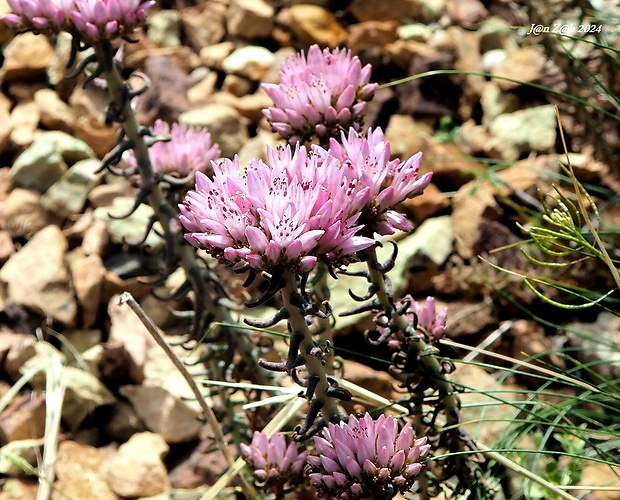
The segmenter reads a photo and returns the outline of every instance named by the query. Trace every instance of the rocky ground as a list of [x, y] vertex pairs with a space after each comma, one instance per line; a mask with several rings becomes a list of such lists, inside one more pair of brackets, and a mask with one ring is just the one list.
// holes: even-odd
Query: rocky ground
[[[550, 350], [572, 340], [534, 322], [516, 303], [553, 322], [574, 322], [620, 340], [620, 324], [613, 314], [561, 315], [541, 302], [519, 279], [488, 264], [535, 275], [550, 274], [528, 262], [514, 244], [524, 237], [515, 223], [527, 224], [541, 207], [536, 191], [551, 192], [564, 157], [554, 105], [558, 106], [577, 179], [594, 187], [602, 227], [617, 230], [620, 222], [618, 203], [620, 139], [618, 123], [603, 112], [578, 106], [559, 92], [585, 98], [610, 114], [617, 113], [601, 88], [619, 97], [620, 89], [610, 54], [578, 39], [562, 49], [556, 36], [528, 34], [532, 26], [592, 24], [601, 28], [599, 36], [620, 51], [619, 12], [613, 1], [600, 1], [589, 11], [581, 3], [493, 0], [321, 0], [305, 3], [289, 0], [169, 0], [152, 9], [146, 29], [122, 55], [127, 76], [137, 69], [149, 75], [151, 89], [135, 101], [140, 122], [148, 125], [158, 118], [207, 128], [226, 156], [240, 155], [241, 162], [264, 154], [265, 146], [276, 141], [260, 111], [271, 104], [259, 83], [277, 81], [279, 62], [314, 43], [329, 47], [344, 46], [373, 66], [373, 80], [383, 84], [429, 71], [457, 69], [466, 73], [432, 76], [381, 88], [370, 107], [366, 125], [385, 128], [394, 156], [406, 158], [422, 150], [424, 171], [435, 171], [431, 187], [401, 208], [416, 222], [416, 232], [400, 236], [399, 266], [391, 274], [397, 294], [434, 295], [449, 307], [448, 338], [474, 346], [495, 332], [498, 339], [488, 348], [518, 359]], [[0, 106], [0, 399], [0, 447], [36, 467], [45, 432], [46, 398], [58, 362], [66, 389], [52, 498], [103, 499], [151, 497], [172, 489], [189, 490], [183, 498], [199, 498], [205, 487], [217, 480], [225, 466], [218, 453], [211, 453], [211, 432], [195, 418], [199, 411], [182, 397], [189, 394], [182, 380], [130, 309], [118, 306], [119, 293], [130, 290], [154, 321], [170, 335], [184, 332], [166, 304], [153, 297], [141, 277], [151, 274], [149, 257], [126, 243], [139, 240], [152, 211], [144, 206], [126, 220], [112, 218], [130, 208], [137, 191], [130, 182], [97, 171], [102, 157], [115, 145], [116, 131], [105, 124], [106, 95], [102, 87], [63, 79], [71, 40], [61, 36], [54, 40], [30, 34], [14, 35], [0, 24], [2, 54]], [[387, 397], [393, 397], [393, 381], [381, 363], [369, 362], [359, 340], [365, 321], [339, 318], [336, 345], [358, 353], [346, 355], [345, 378]], [[37, 482], [13, 461], [0, 458], [0, 500], [36, 498]], [[605, 292], [614, 286], [604, 266], [584, 262], [560, 278]], [[481, 389], [495, 385], [494, 375], [471, 366], [454, 375]], [[349, 282], [344, 277], [333, 294], [334, 310], [347, 308]], [[490, 443], [503, 432], [502, 426], [489, 425], [479, 439]], [[509, 382], [528, 388], [537, 382], [523, 377]], [[618, 364], [609, 363], [607, 377], [619, 378]], [[555, 95], [513, 80], [550, 87]], [[152, 250], [162, 243], [154, 233], [147, 243]], [[547, 362], [562, 368], [562, 361], [548, 355]], [[0, 0], [0, 14], [10, 11], [6, 0]], [[609, 352], [594, 349], [591, 356], [609, 357]], [[26, 374], [33, 375], [22, 388], [16, 385]], [[172, 289], [180, 277], [173, 275], [166, 285]], [[504, 79], [484, 78], [482, 71]]]

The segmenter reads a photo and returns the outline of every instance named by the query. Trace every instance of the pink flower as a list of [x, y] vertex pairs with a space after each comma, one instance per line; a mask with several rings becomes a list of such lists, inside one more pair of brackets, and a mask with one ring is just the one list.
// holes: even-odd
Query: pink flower
[[303, 469], [306, 463], [307, 451], [298, 452], [296, 445], [293, 441], [287, 447], [285, 437], [278, 433], [274, 433], [269, 439], [265, 433], [256, 431], [250, 445], [242, 443], [240, 446], [242, 454], [247, 464], [252, 470], [254, 478], [260, 483], [264, 483], [265, 490], [282, 489], [286, 486], [291, 486], [302, 483], [304, 479]]
[[129, 35], [139, 25], [146, 20], [146, 10], [155, 4], [155, 0], [75, 0], [76, 9], [72, 12], [71, 16], [75, 26], [85, 40], [92, 42], [103, 40], [110, 40], [123, 35]]
[[[414, 317], [417, 318], [417, 331], [423, 335], [426, 340], [432, 343], [439, 341], [444, 335], [446, 325], [448, 309], [444, 307], [441, 311], [437, 311], [436, 302], [433, 297], [428, 296], [422, 305], [416, 301], [410, 295], [406, 295], [403, 300], [396, 305], [398, 310], [403, 303], [409, 303], [407, 312], [403, 314], [403, 317], [408, 323], [413, 325]], [[408, 340], [402, 332], [398, 331], [389, 336], [387, 344], [393, 351], [407, 351]], [[383, 326], [378, 326], [377, 330], [382, 335], [389, 333], [389, 327]]]
[[70, 16], [74, 9], [74, 0], [7, 0], [8, 5], [13, 9], [13, 13], [2, 16], [3, 21], [11, 28], [22, 31], [31, 30], [37, 33], [43, 33], [52, 34], [68, 28], [70, 21]]
[[323, 437], [315, 436], [314, 442], [318, 456], [310, 455], [307, 460], [311, 467], [310, 480], [316, 487], [320, 495], [345, 500], [363, 498], [393, 498], [398, 492], [403, 493], [411, 489], [422, 467], [421, 461], [426, 457], [430, 449], [425, 436], [417, 440], [410, 423], [405, 424], [402, 430], [398, 432], [398, 422], [394, 417], [381, 415], [376, 421], [367, 413], [360, 419], [350, 415], [348, 422], [330, 423], [323, 433]]
[[[188, 177], [193, 178], [196, 171], [207, 172], [211, 167], [211, 162], [220, 156], [219, 145], [211, 143], [211, 136], [207, 130], [194, 127], [187, 127], [183, 124], [175, 123], [171, 125], [161, 120], [157, 120], [152, 128], [155, 135], [169, 138], [168, 142], [158, 142], [149, 147], [149, 154], [154, 173], [157, 178], [165, 176], [174, 177], [182, 179]], [[125, 155], [125, 161], [130, 168], [134, 168], [138, 165], [132, 150]]]
[[279, 84], [263, 84], [263, 88], [276, 105], [263, 111], [272, 128], [292, 144], [298, 141], [304, 142], [316, 135], [320, 138], [335, 137], [339, 131], [351, 128], [360, 129], [367, 101], [371, 99], [378, 85], [369, 83], [371, 72], [371, 65], [362, 66], [357, 56], [351, 57], [350, 51], [339, 49], [321, 51], [318, 45], [311, 45], [306, 58], [303, 52], [284, 62], [281, 69]]
[[432, 173], [428, 173], [418, 178], [418, 173], [423, 153], [418, 153], [403, 162], [397, 159], [389, 160], [391, 155], [389, 142], [385, 141], [383, 131], [378, 128], [374, 130], [370, 129], [366, 137], [361, 136], [356, 130], [350, 128], [348, 135], [342, 132], [340, 144], [334, 137], [330, 141], [330, 155], [334, 156], [346, 168], [352, 169], [355, 173], [351, 175], [357, 179], [358, 189], [368, 189], [368, 196], [364, 204], [352, 208], [363, 212], [361, 219], [367, 229], [382, 235], [393, 234], [396, 229], [410, 231], [413, 227], [402, 214], [392, 210], [398, 203], [421, 194], [431, 181]]
[[251, 160], [247, 168], [241, 169], [237, 158], [213, 164], [214, 176], [210, 179], [198, 171], [196, 175], [196, 190], [189, 192], [180, 208], [182, 223], [189, 232], [185, 238], [192, 244], [231, 264], [243, 261], [256, 270], [270, 270], [279, 264], [302, 273], [310, 271], [319, 259], [334, 263], [374, 244], [374, 240], [356, 235], [362, 227], [356, 224], [360, 214], [352, 211], [351, 206], [361, 194], [350, 188], [353, 182], [350, 171], [340, 168], [339, 162], [328, 156], [323, 157], [307, 151], [305, 147], [297, 147], [294, 151], [288, 147], [268, 150], [268, 161]]

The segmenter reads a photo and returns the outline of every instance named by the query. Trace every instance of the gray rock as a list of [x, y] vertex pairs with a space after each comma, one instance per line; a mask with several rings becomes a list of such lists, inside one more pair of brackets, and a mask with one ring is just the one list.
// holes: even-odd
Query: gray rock
[[556, 138], [556, 113], [553, 105], [545, 105], [500, 115], [489, 124], [489, 131], [491, 138], [489, 145], [490, 154], [506, 160], [517, 160], [521, 154], [532, 152], [551, 152], [555, 144]]
[[81, 213], [87, 200], [88, 195], [91, 189], [100, 182], [103, 176], [103, 172], [97, 173], [101, 165], [98, 159], [86, 159], [78, 162], [69, 169], [62, 177], [59, 181], [52, 185], [42, 197], [42, 203], [43, 207], [51, 212], [59, 213], [65, 216], [78, 214]]
[[15, 182], [20, 186], [33, 189], [43, 193], [53, 184], [60, 179], [67, 170], [67, 166], [64, 160], [60, 154], [54, 142], [44, 137], [33, 142], [26, 150], [21, 153], [15, 161], [11, 169], [11, 173]]
[[180, 36], [180, 14], [175, 10], [163, 10], [153, 13], [148, 17], [147, 26], [147, 36], [150, 41], [160, 46], [167, 47], [178, 47], [181, 45]]
[[[100, 207], [94, 210], [93, 215], [95, 219], [103, 221], [106, 225], [112, 242], [119, 244], [137, 242], [141, 241], [144, 235], [150, 219], [154, 212], [152, 208], [146, 205], [141, 205], [128, 217], [121, 219], [116, 219], [112, 217], [127, 214], [135, 202], [135, 198], [121, 197], [115, 199], [111, 207]], [[163, 239], [152, 230], [144, 243], [153, 249], [162, 244]], [[161, 232], [163, 228], [156, 222], [155, 229]]]
[[67, 165], [70, 166], [81, 160], [97, 157], [92, 148], [84, 141], [65, 132], [53, 130], [55, 131], [45, 131], [40, 133], [36, 138], [51, 140], [54, 144], [58, 152], [62, 157]]

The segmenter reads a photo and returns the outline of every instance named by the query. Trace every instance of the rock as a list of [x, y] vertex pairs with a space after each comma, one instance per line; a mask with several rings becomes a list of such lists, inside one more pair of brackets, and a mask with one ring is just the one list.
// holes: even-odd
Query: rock
[[[105, 223], [112, 242], [119, 244], [138, 242], [142, 240], [145, 234], [150, 219], [154, 212], [151, 207], [143, 204], [138, 207], [132, 214], [125, 218], [118, 219], [114, 217], [128, 213], [135, 203], [135, 199], [126, 197], [120, 197], [115, 199], [111, 207], [104, 207], [96, 208], [93, 213], [95, 219], [103, 221]], [[157, 231], [162, 232], [160, 224], [156, 223], [154, 227], [155, 231], [150, 232], [144, 244], [152, 249], [159, 247], [162, 243], [163, 239], [154, 232]]]
[[203, 47], [200, 51], [200, 59], [206, 67], [217, 70], [223, 70], [223, 61], [235, 50], [235, 46], [234, 42], [228, 41], [223, 42]]
[[556, 113], [553, 105], [543, 105], [500, 115], [489, 124], [489, 133], [491, 137], [488, 147], [490, 156], [512, 161], [518, 159], [521, 154], [536, 152], [546, 153], [552, 151], [555, 145], [556, 137]]
[[207, 74], [198, 82], [188, 89], [187, 96], [188, 101], [191, 105], [202, 104], [211, 96], [215, 93], [217, 83], [218, 79], [218, 75], [216, 71], [212, 71], [207, 69]]
[[64, 403], [62, 409], [62, 413], [63, 423], [73, 432], [77, 431], [84, 420], [94, 412], [97, 408], [114, 404], [115, 399], [111, 392], [92, 374], [81, 369], [70, 367], [63, 367], [62, 380], [66, 386]]
[[1, 492], [0, 490], [0, 500], [36, 500], [39, 487], [38, 483], [35, 479], [9, 478], [4, 482]]
[[496, 67], [500, 66], [501, 64], [505, 62], [507, 55], [506, 51], [502, 49], [494, 49], [486, 52], [482, 55], [481, 62], [481, 70], [488, 73], [492, 73]]
[[498, 324], [498, 309], [491, 301], [451, 301], [448, 305], [448, 317], [446, 327], [446, 335], [451, 339], [459, 341], [465, 338], [473, 336], [477, 338], [491, 328], [496, 328]]
[[500, 216], [501, 211], [495, 199], [492, 187], [485, 185], [479, 185], [474, 180], [460, 188], [453, 198], [451, 215], [457, 253], [463, 258], [468, 259], [474, 257], [474, 247], [479, 237], [479, 228], [483, 218], [495, 220]]
[[235, 74], [257, 81], [261, 80], [268, 68], [275, 63], [275, 55], [265, 47], [249, 45], [235, 50], [222, 61], [222, 67], [224, 71], [230, 74]]
[[347, 45], [351, 50], [353, 54], [358, 54], [360, 51], [375, 47], [382, 47], [397, 40], [397, 30], [398, 24], [394, 21], [368, 21], [349, 26], [349, 33], [347, 41]]
[[46, 140], [53, 142], [58, 152], [69, 167], [81, 160], [95, 158], [95, 153], [91, 147], [84, 141], [79, 139], [68, 133], [56, 130], [49, 131], [40, 131], [36, 136], [37, 139]]
[[7, 95], [15, 101], [20, 102], [33, 101], [37, 91], [47, 88], [44, 82], [39, 81], [37, 82], [23, 82], [17, 81], [9, 85], [7, 91]]
[[[77, 304], [71, 286], [67, 269], [64, 260], [68, 245], [65, 237], [57, 226], [48, 226], [36, 233], [28, 243], [17, 253], [12, 256], [0, 270], [0, 290], [3, 296], [10, 302], [28, 307], [45, 316], [69, 326], [73, 326], [76, 320], [77, 312]], [[24, 269], [28, 269], [29, 273], [24, 273]]]
[[142, 365], [138, 366], [122, 342], [115, 339], [100, 345], [98, 351], [93, 353], [95, 360], [96, 370], [101, 381], [108, 387], [115, 391], [121, 386], [129, 384], [141, 384], [144, 380], [144, 368]]
[[102, 257], [107, 253], [110, 243], [110, 237], [105, 222], [100, 220], [93, 220], [91, 224], [84, 234], [82, 242], [82, 250], [86, 256], [95, 255]]
[[416, 21], [427, 24], [438, 20], [441, 16], [445, 8], [446, 0], [396, 0], [389, 2], [380, 2], [372, 0], [353, 0], [350, 6], [351, 13], [360, 22], [373, 20], [380, 21], [396, 20], [402, 23], [403, 21], [407, 22]]
[[153, 496], [166, 492], [170, 487], [166, 468], [162, 460], [169, 451], [169, 447], [163, 439], [156, 434], [145, 432], [134, 435], [125, 443], [120, 446], [117, 453], [108, 465], [106, 477], [108, 483], [115, 493], [122, 497], [129, 498]]
[[180, 13], [176, 10], [160, 10], [149, 15], [147, 19], [147, 38], [155, 44], [164, 47], [177, 47], [181, 45], [180, 34]]
[[239, 115], [253, 126], [258, 126], [263, 119], [262, 110], [274, 104], [264, 91], [260, 89], [257, 92], [239, 97], [233, 95], [225, 92], [219, 92], [214, 96], [213, 103], [224, 104], [233, 107], [239, 114]]
[[114, 202], [117, 198], [131, 198], [135, 199], [139, 191], [138, 187], [133, 186], [128, 179], [117, 179], [114, 182], [103, 184], [93, 187], [88, 196], [88, 200], [91, 205], [96, 208], [103, 207], [109, 207], [113, 206]]
[[276, 135], [270, 132], [263, 130], [259, 130], [256, 136], [250, 139], [241, 149], [238, 154], [240, 163], [242, 165], [248, 164], [251, 159], [259, 159], [267, 162], [267, 146], [274, 148], [280, 143]]
[[[72, 34], [63, 31], [56, 35], [56, 44], [53, 56], [46, 69], [47, 79], [50, 85], [54, 87], [61, 97], [63, 99], [67, 98], [76, 84], [76, 80], [69, 80], [64, 77], [71, 71], [66, 68], [70, 58], [72, 41]], [[77, 63], [82, 60], [83, 55], [78, 55]]]
[[393, 398], [395, 381], [393, 377], [386, 372], [373, 369], [363, 364], [348, 359], [344, 365], [343, 378], [350, 382], [359, 386], [378, 395], [389, 399]]
[[117, 134], [118, 126], [108, 127], [103, 123], [91, 117], [78, 115], [75, 124], [75, 131], [76, 137], [82, 140], [91, 147], [97, 157], [102, 158], [117, 145]]
[[47, 67], [53, 55], [53, 49], [48, 41], [46, 37], [34, 35], [33, 33], [27, 32], [22, 34], [16, 35], [3, 51], [4, 59], [0, 73], [0, 79], [4, 84], [19, 80], [27, 81], [36, 79], [44, 76]]
[[17, 381], [21, 375], [20, 369], [27, 361], [36, 355], [36, 347], [37, 342], [34, 336], [28, 335], [9, 333], [13, 337], [11, 341], [3, 361], [3, 373], [6, 373], [11, 381]]
[[[620, 467], [610, 465], [606, 463], [595, 463], [594, 460], [584, 460], [583, 466], [580, 477], [579, 484], [584, 486], [583, 490], [575, 490], [572, 494], [576, 495], [580, 498], [586, 498], [594, 500], [620, 500], [620, 479]], [[610, 489], [604, 490], [600, 490], [596, 487], [603, 485]]]
[[0, 264], [2, 264], [15, 252], [15, 247], [11, 235], [8, 231], [0, 230]]
[[8, 121], [6, 130], [10, 130], [10, 134], [9, 139], [14, 148], [21, 151], [31, 145], [35, 138], [40, 118], [40, 114], [37, 104], [32, 101], [28, 102], [18, 103], [12, 110]]
[[322, 7], [309, 4], [292, 5], [289, 9], [281, 11], [278, 18], [285, 21], [290, 20], [290, 22], [286, 22], [287, 27], [304, 43], [308, 45], [315, 44], [334, 48], [341, 44], [347, 36], [347, 32], [338, 21], [332, 12]]
[[265, 38], [269, 36], [273, 29], [273, 22], [275, 11], [273, 6], [263, 0], [235, 0], [229, 6], [226, 15], [226, 26], [229, 33], [234, 36], [239, 36], [248, 39]]
[[184, 113], [179, 117], [179, 121], [188, 126], [194, 126], [208, 129], [212, 138], [212, 142], [220, 144], [221, 154], [223, 157], [232, 158], [249, 139], [249, 134], [247, 126], [243, 122], [238, 112], [230, 106], [216, 103], [206, 105], [201, 107]]
[[42, 438], [45, 434], [45, 394], [40, 394], [36, 395], [33, 393], [29, 394], [23, 393], [13, 399], [0, 415], [0, 443], [7, 443], [22, 440], [37, 439]]
[[410, 214], [413, 220], [418, 221], [423, 221], [439, 212], [448, 208], [451, 204], [447, 195], [437, 188], [435, 184], [430, 183], [422, 195], [409, 199], [403, 201], [402, 205], [405, 211]]
[[184, 34], [189, 44], [196, 53], [200, 52], [203, 48], [207, 48], [218, 43], [223, 39], [226, 32], [225, 23], [226, 11], [227, 7], [224, 3], [208, 2], [195, 7], [181, 9], [181, 22]]
[[[33, 470], [36, 468], [38, 459], [41, 455], [40, 449], [43, 443], [43, 439], [20, 439], [8, 443], [0, 448], [0, 474], [16, 477], [23, 476], [29, 472], [23, 468], [21, 462], [30, 465]], [[0, 494], [0, 499], [3, 497]]]
[[83, 328], [89, 328], [95, 323], [99, 310], [101, 293], [103, 280], [106, 270], [100, 256], [95, 253], [90, 255], [86, 255], [70, 263], [70, 268], [73, 284], [78, 302], [81, 308], [82, 321], [81, 323]]
[[129, 400], [139, 416], [149, 430], [158, 434], [169, 444], [180, 443], [194, 440], [198, 438], [203, 425], [199, 420], [200, 414], [192, 410], [176, 395], [172, 394], [162, 387], [147, 385], [127, 385], [120, 388], [120, 393]]
[[114, 440], [123, 442], [129, 440], [135, 434], [146, 430], [142, 422], [133, 407], [127, 402], [119, 400], [113, 407], [113, 411], [106, 423], [105, 432]]
[[[509, 90], [520, 86], [522, 83], [510, 80], [518, 80], [521, 82], [534, 82], [539, 80], [543, 75], [544, 68], [546, 63], [546, 58], [539, 50], [532, 46], [526, 46], [507, 52], [505, 60], [497, 65], [493, 69], [493, 74], [498, 77], [497, 84], [502, 90]], [[503, 79], [508, 78], [509, 80]]]
[[482, 118], [483, 125], [488, 125], [497, 117], [502, 114], [515, 112], [520, 107], [519, 98], [514, 94], [504, 92], [496, 85], [492, 81], [484, 86], [480, 101], [483, 113]]
[[448, 0], [446, 4], [446, 11], [453, 24], [465, 27], [469, 27], [478, 23], [488, 17], [488, 12], [484, 5], [478, 0]]
[[403, 40], [413, 40], [418, 42], [425, 43], [429, 41], [432, 36], [432, 32], [429, 27], [424, 24], [420, 23], [412, 23], [398, 26], [397, 31], [397, 35], [398, 39]]
[[244, 96], [251, 94], [254, 84], [250, 79], [235, 75], [236, 74], [227, 74], [222, 83], [222, 89], [221, 89], [224, 93], [228, 93], [237, 97], [241, 98]]
[[67, 170], [67, 166], [64, 161], [53, 142], [46, 139], [39, 139], [34, 142], [22, 153], [16, 159], [11, 169], [12, 176], [16, 184], [22, 187], [30, 188], [40, 192], [44, 192], [53, 184], [60, 179]]
[[109, 459], [110, 451], [103, 448], [96, 448], [68, 440], [61, 442], [58, 447], [58, 453], [55, 463], [55, 471], [57, 479], [51, 496], [52, 500], [60, 500], [66, 498], [108, 500], [118, 500], [117, 496], [105, 480], [105, 462]]
[[37, 91], [34, 95], [34, 101], [39, 108], [41, 124], [45, 127], [51, 130], [61, 130], [67, 132], [72, 132], [75, 119], [75, 115], [71, 107], [59, 98], [58, 94], [53, 89], [45, 88]]
[[94, 347], [99, 345], [102, 342], [103, 334], [100, 329], [77, 329], [73, 330], [68, 330], [63, 332], [63, 336], [65, 337], [67, 342], [62, 344], [61, 349], [61, 353], [65, 355], [67, 359], [72, 360], [68, 365], [79, 367], [84, 366], [77, 360], [75, 360], [75, 353], [83, 354]]
[[507, 50], [516, 48], [516, 43], [513, 30], [511, 26], [506, 20], [499, 17], [494, 16], [486, 19], [481, 23], [477, 33], [479, 38], [481, 54], [484, 54], [492, 50]]

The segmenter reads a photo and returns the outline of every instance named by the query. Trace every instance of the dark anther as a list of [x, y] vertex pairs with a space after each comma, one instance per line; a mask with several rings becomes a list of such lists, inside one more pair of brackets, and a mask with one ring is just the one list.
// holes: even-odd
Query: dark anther
[[392, 241], [390, 241], [393, 247], [392, 255], [383, 263], [373, 263], [372, 268], [384, 274], [388, 272], [394, 268], [396, 260], [398, 253], [398, 247], [396, 243]]
[[250, 308], [255, 307], [262, 305], [266, 303], [273, 298], [278, 291], [284, 286], [284, 275], [285, 267], [281, 265], [274, 268], [269, 285], [265, 292], [256, 299], [254, 301], [246, 302], [245, 305]]
[[367, 300], [371, 298], [375, 295], [378, 290], [377, 286], [373, 284], [371, 284], [368, 288], [367, 292], [365, 295], [361, 296], [357, 295], [353, 291], [349, 289], [348, 292], [350, 296], [350, 297], [359, 302], [362, 302]]
[[145, 202], [150, 194], [150, 188], [142, 188], [139, 192], [137, 196], [134, 204], [130, 210], [126, 214], [115, 216], [117, 215], [108, 214], [111, 219], [118, 219], [116, 220], [124, 219], [132, 215], [138, 208], [141, 204]]
[[275, 314], [269, 318], [261, 320], [257, 319], [248, 318], [244, 318], [244, 322], [249, 325], [258, 328], [268, 328], [273, 326], [280, 322], [281, 320], [288, 319], [289, 313], [285, 307], [281, 307]]
[[97, 62], [97, 57], [95, 54], [91, 54], [82, 60], [72, 72], [65, 76], [67, 80], [75, 78], [81, 73], [82, 73], [89, 64]]

